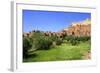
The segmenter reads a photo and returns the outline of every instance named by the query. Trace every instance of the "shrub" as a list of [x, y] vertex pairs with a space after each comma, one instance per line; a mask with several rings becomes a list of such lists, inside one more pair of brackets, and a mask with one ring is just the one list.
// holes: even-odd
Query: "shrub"
[[92, 38], [89, 36], [81, 36], [76, 38], [78, 39], [76, 40], [84, 42], [90, 40]]
[[28, 50], [32, 47], [32, 43], [29, 37], [24, 37], [23, 40], [23, 58], [27, 58], [28, 56]]
[[68, 43], [68, 41], [67, 40], [63, 40], [63, 43]]
[[67, 36], [66, 35], [65, 40], [69, 41], [74, 37], [70, 36]]
[[56, 41], [56, 45], [61, 45], [63, 41], [61, 38], [58, 38]]
[[54, 35], [50, 36], [49, 38], [53, 41], [51, 42], [55, 41], [55, 43], [58, 38], [58, 36]]
[[73, 45], [76, 45], [80, 43], [81, 42], [89, 41], [91, 38], [90, 36], [78, 36], [80, 37], [76, 36], [68, 36], [64, 39], [66, 40]]
[[33, 44], [35, 48], [35, 49], [40, 50], [44, 49], [45, 50], [49, 49], [52, 44], [52, 40], [49, 38], [51, 37], [41, 36], [41, 38], [35, 38], [35, 40]]
[[79, 41], [75, 40], [70, 40], [70, 43], [73, 45], [78, 45], [79, 43]]

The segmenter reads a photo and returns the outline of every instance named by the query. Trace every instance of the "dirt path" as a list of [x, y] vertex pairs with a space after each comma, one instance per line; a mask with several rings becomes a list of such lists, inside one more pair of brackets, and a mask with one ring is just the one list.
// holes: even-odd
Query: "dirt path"
[[83, 59], [91, 59], [91, 54], [92, 53], [88, 52], [84, 54]]

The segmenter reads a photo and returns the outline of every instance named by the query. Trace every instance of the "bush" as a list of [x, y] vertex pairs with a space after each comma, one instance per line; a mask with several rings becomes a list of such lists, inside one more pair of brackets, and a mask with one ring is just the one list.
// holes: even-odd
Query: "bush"
[[24, 37], [23, 40], [23, 58], [27, 58], [28, 56], [28, 50], [32, 47], [32, 43], [29, 37]]
[[74, 36], [68, 36], [65, 38], [70, 44], [75, 45], [79, 44], [78, 38]]
[[58, 36], [54, 35], [50, 36], [49, 38], [53, 41], [51, 42], [55, 41], [55, 43], [58, 38]]
[[70, 40], [70, 43], [73, 45], [78, 45], [79, 43], [79, 41], [75, 40]]
[[46, 50], [49, 49], [52, 44], [52, 40], [51, 42], [50, 38], [45, 38], [43, 41], [42, 39], [41, 48]]
[[71, 36], [66, 36], [65, 39], [66, 40], [69, 42], [73, 37]]
[[89, 41], [91, 38], [90, 36], [79, 36], [81, 37], [75, 36], [68, 36], [64, 39], [66, 40], [73, 45], [76, 45], [80, 43], [81, 42]]
[[41, 38], [36, 38], [35, 42], [33, 44], [35, 47], [35, 49], [40, 50], [44, 49], [45, 50], [49, 49], [52, 44], [52, 40], [49, 38], [51, 37], [41, 36]]
[[63, 41], [61, 38], [58, 38], [56, 41], [56, 45], [61, 45]]

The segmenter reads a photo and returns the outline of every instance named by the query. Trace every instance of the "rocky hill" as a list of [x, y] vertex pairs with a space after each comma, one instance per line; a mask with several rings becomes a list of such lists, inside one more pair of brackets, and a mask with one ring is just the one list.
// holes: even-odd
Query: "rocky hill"
[[80, 22], [72, 23], [73, 24], [69, 27], [64, 29], [63, 31], [67, 33], [67, 35], [81, 36], [90, 36], [91, 34], [91, 20], [90, 19], [86, 19], [86, 20]]

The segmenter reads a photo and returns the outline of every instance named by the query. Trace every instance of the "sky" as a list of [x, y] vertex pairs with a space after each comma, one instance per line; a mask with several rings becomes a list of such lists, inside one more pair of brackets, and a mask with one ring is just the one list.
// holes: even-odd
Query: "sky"
[[46, 32], [45, 31], [57, 32], [63, 30], [63, 29], [68, 27], [72, 24], [71, 23], [75, 22], [79, 22], [87, 19], [91, 19], [91, 13], [87, 13], [77, 12], [62, 12], [58, 11], [60, 12], [56, 11], [58, 12], [54, 11], [45, 11], [41, 10], [43, 11], [37, 10], [23, 10], [23, 16], [22, 14], [23, 20], [23, 32], [29, 32], [33, 30], [38, 30]]

